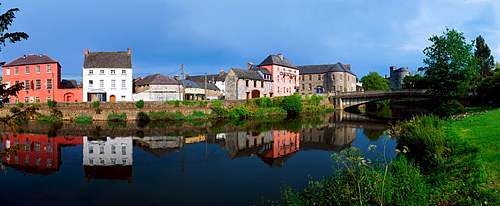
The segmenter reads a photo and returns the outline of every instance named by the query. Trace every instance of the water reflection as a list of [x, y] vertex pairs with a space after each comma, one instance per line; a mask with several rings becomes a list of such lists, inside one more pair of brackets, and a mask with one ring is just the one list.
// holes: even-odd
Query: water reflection
[[[331, 115], [290, 119], [283, 117], [266, 118], [266, 121], [253, 119], [231, 121], [230, 120], [165, 124], [160, 128], [156, 125], [141, 125], [129, 122], [125, 126], [109, 125], [105, 122], [88, 125], [64, 123], [55, 127], [49, 127], [45, 124], [33, 122], [23, 126], [23, 133], [16, 136], [8, 133], [4, 134], [2, 148], [8, 148], [18, 144], [28, 144], [15, 155], [2, 158], [2, 163], [8, 167], [8, 172], [0, 177], [0, 181], [6, 181], [10, 177], [23, 184], [33, 184], [24, 176], [16, 176], [16, 173], [48, 176], [54, 177], [51, 184], [36, 185], [39, 190], [53, 191], [52, 198], [59, 198], [57, 192], [79, 191], [83, 194], [92, 193], [85, 185], [94, 183], [94, 187], [106, 188], [110, 191], [119, 190], [126, 194], [122, 204], [140, 204], [140, 196], [149, 196], [151, 201], [165, 199], [165, 194], [156, 191], [163, 191], [166, 184], [179, 189], [169, 192], [168, 201], [174, 204], [221, 204], [222, 199], [239, 205], [244, 198], [245, 205], [259, 203], [261, 197], [278, 198], [280, 181], [286, 181], [288, 185], [304, 185], [307, 181], [307, 174], [318, 177], [331, 175], [331, 160], [328, 155], [354, 145], [359, 146], [376, 141], [388, 126], [386, 120], [378, 120], [359, 115], [346, 113], [336, 113]], [[206, 194], [205, 198], [195, 200], [183, 193], [181, 188], [200, 194]], [[56, 186], [71, 184], [72, 190]], [[115, 182], [122, 182], [129, 186], [118, 186]], [[24, 204], [33, 203], [28, 200], [22, 200]], [[10, 194], [7, 189], [0, 192]], [[222, 196], [214, 199], [213, 196]], [[88, 202], [76, 202], [82, 204]]]

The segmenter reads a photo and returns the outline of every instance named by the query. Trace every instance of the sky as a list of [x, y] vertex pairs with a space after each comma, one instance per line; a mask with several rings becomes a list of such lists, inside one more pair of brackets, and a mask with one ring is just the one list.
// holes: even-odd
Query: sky
[[500, 0], [386, 0], [382, 1], [366, 0], [155, 0], [96, 0], [74, 1], [52, 0], [1, 1], [0, 9], [2, 13], [11, 8], [19, 8], [14, 21], [8, 32], [22, 31], [28, 33], [30, 39], [4, 46], [0, 54], [0, 61], [9, 62], [27, 54], [45, 54], [62, 64], [62, 78], [81, 80], [85, 48], [91, 52], [132, 50], [133, 72], [134, 78], [160, 73], [168, 76], [181, 75], [181, 64], [185, 69], [185, 73], [191, 75], [215, 74], [223, 70], [227, 73], [231, 67], [245, 69], [248, 62], [259, 64], [269, 55], [280, 53], [296, 66], [340, 63], [349, 64], [359, 79], [373, 71], [383, 76], [389, 73], [389, 66], [408, 67], [411, 72], [423, 66], [423, 49], [433, 44], [427, 39], [434, 35], [442, 35], [447, 27], [463, 33], [469, 43], [480, 35], [484, 38], [496, 59], [500, 62]]

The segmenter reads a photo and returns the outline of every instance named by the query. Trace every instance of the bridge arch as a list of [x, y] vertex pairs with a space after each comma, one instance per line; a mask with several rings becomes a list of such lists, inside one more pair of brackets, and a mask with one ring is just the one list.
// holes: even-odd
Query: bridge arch
[[370, 102], [388, 99], [401, 98], [427, 98], [428, 96], [427, 90], [419, 89], [396, 89], [392, 90], [379, 90], [361, 91], [351, 92], [331, 93], [327, 94], [332, 101], [331, 103], [334, 105], [335, 109], [341, 110], [348, 107], [364, 104]]

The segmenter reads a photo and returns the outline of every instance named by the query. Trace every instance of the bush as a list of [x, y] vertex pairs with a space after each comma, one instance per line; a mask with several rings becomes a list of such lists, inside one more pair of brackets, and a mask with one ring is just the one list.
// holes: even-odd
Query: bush
[[151, 120], [152, 121], [162, 121], [175, 120], [179, 120], [184, 119], [184, 115], [180, 111], [172, 112], [168, 112], [164, 110], [162, 111], [150, 111], [148, 115], [148, 116]]
[[92, 103], [92, 107], [95, 108], [99, 107], [100, 103], [100, 101], [95, 101], [93, 102]]
[[199, 103], [201, 107], [205, 107], [207, 104], [207, 102], [205, 101], [200, 101]]
[[239, 117], [248, 117], [250, 113], [246, 107], [236, 107], [232, 109], [233, 114]]
[[103, 109], [98, 109], [100, 108], [96, 109], [95, 110], [96, 114], [101, 114], [102, 110]]
[[210, 106], [214, 106], [219, 107], [223, 105], [223, 101], [221, 100], [214, 100], [216, 101], [211, 101]]
[[140, 99], [142, 100], [137, 101], [135, 104], [137, 108], [143, 108], [145, 103], [144, 104], [144, 100]]
[[205, 118], [211, 115], [207, 114], [206, 114], [200, 111], [195, 110], [194, 112], [193, 110], [193, 113], [185, 117], [185, 119], [189, 120], [192, 119], [198, 119]]
[[266, 97], [263, 97], [259, 98], [249, 99], [248, 102], [251, 105], [255, 107], [273, 107], [273, 103], [271, 99], [272, 98]]
[[126, 113], [119, 114], [114, 112], [112, 112], [112, 113], [108, 115], [107, 120], [113, 122], [115, 122], [126, 121], [127, 119]]
[[233, 112], [229, 109], [218, 107], [211, 107], [212, 111], [212, 114], [217, 116], [218, 117], [236, 117]]
[[191, 105], [191, 106], [196, 104], [197, 102], [197, 101], [183, 100], [182, 103], [184, 105]]
[[57, 104], [58, 103], [54, 100], [48, 100], [47, 103], [50, 109], [51, 108], [55, 108]]
[[167, 104], [174, 105], [174, 107], [179, 107], [180, 105], [180, 101], [178, 100], [169, 100], [171, 101], [166, 101]]
[[286, 110], [288, 114], [293, 116], [296, 115], [297, 115], [302, 111], [303, 107], [302, 109], [301, 97], [297, 94], [292, 95], [283, 97], [282, 105], [281, 107], [285, 110]]
[[92, 116], [79, 116], [75, 118], [75, 122], [81, 124], [88, 124], [92, 123], [93, 119], [92, 120]]
[[21, 108], [24, 107], [24, 103], [20, 102], [19, 101], [16, 105]]
[[448, 117], [455, 114], [465, 111], [465, 109], [461, 103], [456, 100], [438, 100], [436, 106], [433, 110], [433, 114], [437, 115], [441, 117]]

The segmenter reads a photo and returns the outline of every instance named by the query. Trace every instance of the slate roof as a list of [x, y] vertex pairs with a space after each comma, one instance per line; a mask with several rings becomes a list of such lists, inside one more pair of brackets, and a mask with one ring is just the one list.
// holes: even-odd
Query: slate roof
[[54, 63], [58, 63], [58, 62], [46, 55], [29, 55], [27, 56], [19, 57], [19, 58], [15, 60], [4, 65], [5, 66], [11, 66], [28, 65], [37, 64]]
[[65, 89], [70, 89], [79, 88], [79, 85], [78, 85], [76, 80], [72, 79], [63, 79], [61, 80], [62, 86]]
[[348, 67], [343, 64], [339, 62], [335, 64], [315, 65], [298, 66], [299, 72], [301, 75], [304, 74], [321, 74], [329, 72], [344, 72], [349, 73], [355, 75]]
[[275, 65], [283, 66], [291, 68], [297, 68], [295, 65], [285, 58], [280, 54], [278, 55], [270, 55], [262, 62], [257, 66]]
[[[211, 83], [207, 83], [207, 89], [210, 90], [220, 90], [216, 85]], [[205, 83], [197, 82], [197, 83], [201, 88], [205, 88]]]
[[149, 75], [137, 82], [136, 83], [135, 85], [139, 86], [148, 85], [178, 85], [182, 84], [178, 81], [170, 77], [159, 74], [155, 74], [153, 75]]
[[85, 54], [83, 67], [86, 68], [132, 68], [132, 65], [131, 54], [127, 52], [90, 52], [87, 54]]
[[248, 79], [255, 80], [268, 81], [272, 81], [270, 80], [265, 80], [257, 71], [249, 70], [239, 69], [235, 68], [231, 68], [231, 69], [239, 79]]
[[256, 71], [260, 71], [264, 74], [267, 74], [272, 75], [272, 73], [266, 68], [258, 67], [254, 65], [253, 64], [249, 70]]
[[[225, 77], [227, 76], [227, 73], [223, 72], [219, 73], [221, 74], [206, 75], [207, 77], [207, 81], [212, 81], [213, 78], [216, 81], [225, 81]], [[205, 75], [199, 75], [197, 76], [187, 76], [186, 79], [189, 80], [196, 82], [205, 82]]]
[[190, 80], [181, 80], [179, 81], [182, 85], [184, 81], [184, 84], [185, 88], [203, 88], [201, 87], [196, 83]]

